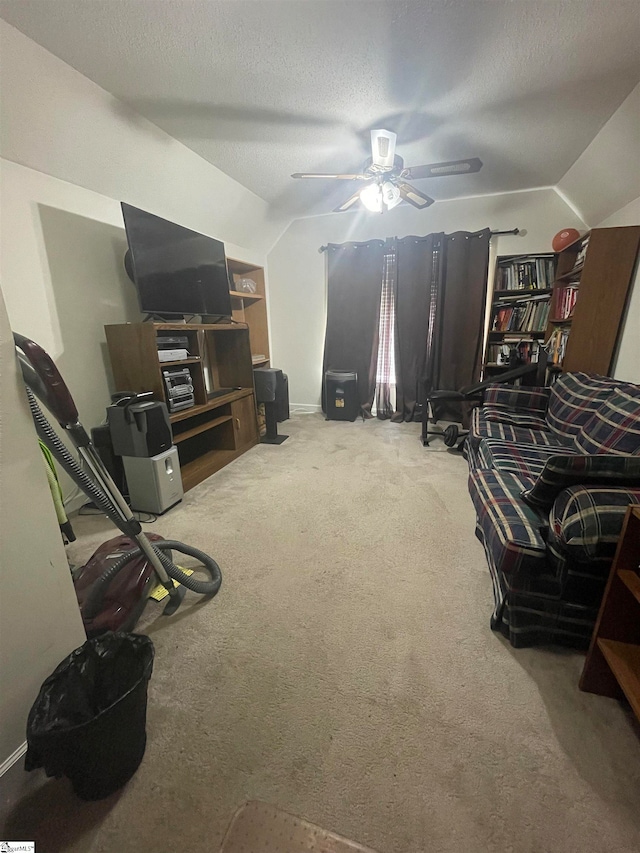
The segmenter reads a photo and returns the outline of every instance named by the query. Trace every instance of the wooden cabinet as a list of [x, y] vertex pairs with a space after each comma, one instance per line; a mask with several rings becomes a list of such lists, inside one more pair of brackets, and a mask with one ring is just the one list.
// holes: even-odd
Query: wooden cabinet
[[255, 443], [256, 429], [256, 415], [253, 397], [245, 397], [231, 402], [231, 415], [232, 415], [236, 447], [241, 448], [247, 446], [251, 446]]
[[626, 697], [639, 720], [640, 718], [640, 506], [629, 506], [614, 560], [580, 681], [580, 690], [616, 698]]
[[[235, 289], [231, 290], [233, 317], [236, 321], [246, 323], [249, 329], [250, 345], [253, 367], [269, 367], [270, 354], [266, 299], [266, 289], [264, 268], [231, 258], [227, 258], [229, 272]], [[253, 293], [248, 290], [241, 289], [245, 280], [252, 282], [255, 289]]]
[[[249, 332], [247, 324], [177, 324], [148, 322], [106, 326], [105, 331], [116, 391], [152, 392], [155, 399], [168, 402], [162, 370], [171, 366], [188, 369], [194, 390], [194, 406], [170, 414], [174, 438], [179, 454], [183, 486], [186, 491], [232, 461], [258, 442], [258, 435]], [[185, 360], [159, 363], [157, 339], [170, 334], [188, 337], [189, 357]]]
[[559, 253], [551, 304], [551, 311], [545, 338], [551, 364], [564, 371], [580, 371], [610, 375], [613, 369], [621, 327], [640, 247], [640, 226], [594, 229]]

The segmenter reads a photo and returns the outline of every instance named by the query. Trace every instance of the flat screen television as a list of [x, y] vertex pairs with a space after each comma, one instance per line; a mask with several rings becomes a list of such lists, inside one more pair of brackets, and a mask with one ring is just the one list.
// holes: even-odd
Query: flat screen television
[[228, 317], [232, 314], [229, 280], [224, 244], [220, 241], [178, 225], [127, 204], [121, 203], [130, 254], [125, 259], [126, 270], [136, 284], [141, 312], [166, 318], [189, 315], [202, 315]]

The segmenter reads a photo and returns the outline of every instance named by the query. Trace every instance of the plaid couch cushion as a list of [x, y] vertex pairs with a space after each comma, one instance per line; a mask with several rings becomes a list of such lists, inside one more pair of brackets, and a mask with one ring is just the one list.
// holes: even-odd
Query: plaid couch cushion
[[640, 456], [618, 456], [606, 454], [590, 455], [566, 454], [567, 455], [551, 454], [547, 460], [533, 485], [522, 493], [522, 497], [532, 506], [550, 509], [557, 496], [565, 489], [571, 486], [627, 486], [633, 488], [640, 487]]
[[477, 521], [485, 547], [491, 554], [491, 562], [498, 572], [508, 574], [516, 572], [539, 573], [544, 571], [546, 563], [546, 546], [542, 531], [546, 531], [548, 522], [544, 516], [523, 502], [520, 495], [528, 480], [513, 475], [479, 469], [469, 475], [469, 491], [477, 513]]
[[573, 438], [561, 436], [546, 429], [542, 430], [529, 427], [519, 426], [495, 420], [487, 420], [484, 415], [484, 407], [473, 410], [469, 435], [469, 443], [477, 448], [482, 438], [491, 438], [518, 443], [562, 448], [567, 447], [573, 450]]
[[561, 374], [555, 383], [551, 386], [546, 419], [549, 428], [556, 433], [575, 436], [579, 433], [582, 427], [605, 400], [613, 393], [616, 386], [620, 384], [609, 378], [580, 372]]
[[506, 473], [510, 473], [536, 481], [542, 473], [550, 458], [554, 458], [561, 454], [572, 454], [577, 452], [571, 448], [547, 447], [538, 445], [522, 444], [494, 439], [483, 439], [480, 443], [477, 454], [481, 466], [486, 469], [493, 469]]
[[533, 413], [514, 411], [505, 407], [492, 404], [484, 404], [482, 409], [485, 420], [495, 422], [539, 430], [550, 431], [544, 417]]
[[549, 544], [578, 562], [606, 561], [607, 570], [614, 555], [628, 504], [640, 505], [640, 488], [628, 489], [605, 486], [597, 487], [573, 486], [563, 490], [554, 503], [549, 516]]
[[640, 389], [631, 393], [622, 388], [618, 388], [613, 395], [604, 401], [584, 425], [575, 437], [575, 448], [582, 453], [640, 454]]
[[495, 406], [515, 412], [522, 412], [537, 415], [544, 416], [547, 410], [550, 389], [546, 387], [522, 386], [504, 385], [496, 384], [487, 386], [484, 392], [483, 401], [484, 406]]

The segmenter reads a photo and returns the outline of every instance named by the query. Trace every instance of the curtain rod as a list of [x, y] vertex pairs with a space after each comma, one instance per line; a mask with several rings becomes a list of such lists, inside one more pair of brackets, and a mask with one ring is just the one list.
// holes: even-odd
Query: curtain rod
[[[515, 235], [520, 233], [520, 228], [515, 228], [510, 230], [494, 230], [490, 231], [490, 236]], [[328, 245], [324, 245], [318, 248], [318, 252], [322, 253], [328, 249]]]

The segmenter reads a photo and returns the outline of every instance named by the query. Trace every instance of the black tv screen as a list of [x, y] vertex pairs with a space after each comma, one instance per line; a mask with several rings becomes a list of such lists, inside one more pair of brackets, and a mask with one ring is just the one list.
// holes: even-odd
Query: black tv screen
[[137, 288], [141, 312], [163, 316], [182, 315], [207, 315], [230, 316], [232, 312], [228, 272], [224, 244], [220, 241], [178, 225], [127, 204], [121, 204], [131, 256], [132, 275]]

